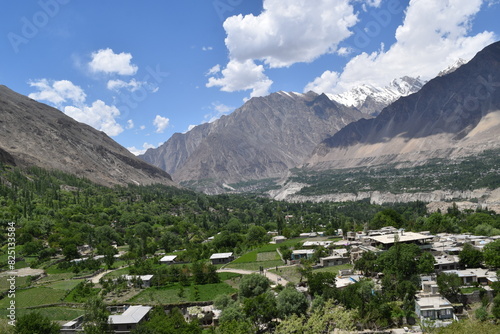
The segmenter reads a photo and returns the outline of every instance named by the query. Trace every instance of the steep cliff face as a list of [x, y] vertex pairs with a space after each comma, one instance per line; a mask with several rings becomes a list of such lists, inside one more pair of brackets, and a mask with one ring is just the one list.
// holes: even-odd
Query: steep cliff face
[[212, 123], [199, 126], [184, 134], [176, 134], [158, 149], [150, 149], [141, 158], [163, 168], [171, 173], [175, 181], [181, 182], [194, 181], [198, 183], [198, 189], [209, 193], [220, 192], [224, 184], [281, 177], [285, 176], [288, 170], [303, 162], [317, 144], [346, 125], [363, 117], [362, 113], [353, 108], [342, 106], [332, 101], [324, 94], [320, 95], [310, 92], [306, 94], [279, 92], [265, 97], [253, 98], [231, 114]]
[[484, 150], [499, 147], [498, 134], [500, 130], [500, 41], [482, 50], [471, 61], [452, 72], [429, 81], [419, 92], [400, 99], [387, 107], [375, 118], [351, 123], [340, 131], [320, 144], [306, 164], [307, 168], [318, 169], [345, 168], [359, 166], [381, 165], [395, 162], [420, 164], [429, 159], [446, 157], [451, 158], [475, 154]]
[[59, 170], [82, 177], [106, 186], [134, 184], [146, 184], [159, 183], [169, 185], [175, 185], [168, 173], [137, 158], [102, 132], [96, 130], [89, 126], [74, 120], [58, 110], [14, 92], [4, 86], [0, 86], [0, 158], [2, 163], [10, 165], [27, 166], [35, 165], [43, 168]]

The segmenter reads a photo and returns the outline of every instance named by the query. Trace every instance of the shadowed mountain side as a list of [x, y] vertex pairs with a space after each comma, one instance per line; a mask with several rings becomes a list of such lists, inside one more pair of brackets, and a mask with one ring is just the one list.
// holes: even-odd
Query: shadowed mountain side
[[168, 173], [139, 159], [104, 133], [82, 123], [77, 122], [60, 111], [15, 92], [4, 86], [0, 86], [0, 159], [5, 164], [25, 167], [33, 165], [47, 169], [53, 169], [87, 178], [92, 181], [106, 186], [134, 184], [148, 184], [159, 183], [169, 185], [175, 185]]
[[340, 168], [378, 164], [401, 161], [409, 161], [417, 164], [433, 157], [451, 157], [455, 154], [472, 154], [481, 150], [494, 147], [500, 144], [492, 129], [497, 127], [497, 113], [500, 109], [500, 41], [489, 46], [480, 52], [469, 62], [453, 72], [430, 81], [418, 92], [398, 100], [384, 109], [377, 118], [351, 123], [337, 133], [320, 144], [315, 150], [307, 166], [317, 168]]

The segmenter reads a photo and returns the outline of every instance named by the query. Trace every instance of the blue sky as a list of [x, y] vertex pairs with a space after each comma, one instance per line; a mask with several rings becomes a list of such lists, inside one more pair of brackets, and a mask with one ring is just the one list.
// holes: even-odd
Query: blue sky
[[0, 16], [0, 83], [20, 93], [58, 108], [70, 116], [103, 131], [136, 154], [165, 142], [174, 132], [185, 132], [194, 126], [214, 120], [233, 111], [250, 98], [280, 91], [340, 93], [362, 83], [384, 85], [402, 75], [419, 76], [427, 80], [460, 58], [468, 60], [484, 47], [498, 40], [500, 35], [500, 5], [498, 0], [313, 0], [171, 0], [130, 1], [27, 0], [5, 2]]

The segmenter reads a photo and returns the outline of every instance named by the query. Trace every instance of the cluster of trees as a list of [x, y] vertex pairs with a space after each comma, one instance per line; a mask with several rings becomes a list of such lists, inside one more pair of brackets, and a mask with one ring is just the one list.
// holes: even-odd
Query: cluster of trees
[[[367, 202], [349, 203], [287, 203], [256, 196], [223, 195], [209, 196], [181, 189], [157, 185], [105, 188], [67, 174], [35, 168], [24, 170], [0, 167], [0, 225], [5, 227], [12, 221], [16, 223], [16, 240], [22, 256], [36, 258], [31, 266], [42, 265], [56, 255], [66, 259], [59, 265], [77, 272], [94, 270], [102, 266], [102, 262], [90, 260], [73, 263], [68, 261], [80, 256], [77, 246], [90, 245], [96, 254], [104, 255], [106, 266], [112, 267], [117, 246], [128, 245], [128, 252], [122, 257], [131, 264], [130, 275], [154, 274], [153, 285], [160, 286], [176, 282], [185, 285], [215, 283], [219, 280], [214, 266], [204, 263], [212, 253], [229, 251], [240, 254], [269, 241], [267, 231], [275, 230], [289, 238], [304, 232], [324, 230], [332, 236], [339, 228], [345, 232], [378, 228], [389, 225], [410, 230], [429, 230], [433, 233], [447, 232], [495, 235], [500, 233], [500, 215], [484, 210], [461, 212], [454, 206], [445, 213], [428, 214], [424, 202], [385, 206], [373, 205]], [[336, 289], [333, 275], [303, 270], [303, 276], [307, 281], [313, 302], [311, 306], [303, 294], [289, 287], [273, 292], [269, 288], [269, 282], [259, 275], [243, 276], [237, 300], [223, 298], [216, 303], [223, 309], [219, 333], [254, 331], [265, 328], [288, 334], [295, 327], [298, 333], [315, 333], [315, 328], [349, 328], [348, 323], [364, 324], [369, 327], [381, 327], [404, 323], [413, 310], [419, 274], [433, 272], [433, 258], [411, 245], [398, 244], [379, 256], [367, 252], [354, 266], [368, 275], [378, 272], [384, 272], [381, 287], [375, 287], [370, 280], [362, 280], [342, 290]], [[500, 268], [500, 240], [486, 246], [482, 253], [466, 245], [460, 256], [460, 261], [469, 268], [481, 263]], [[168, 316], [157, 312], [151, 326], [170, 323], [181, 332], [198, 331], [199, 325], [182, 323], [175, 313]], [[170, 253], [177, 249], [178, 260], [191, 263], [183, 266], [162, 266], [157, 263], [156, 251]], [[6, 252], [6, 235], [0, 233], [1, 252]], [[81, 294], [91, 291], [89, 286], [80, 286]], [[140, 329], [145, 333], [155, 331], [146, 326]], [[115, 288], [111, 282], [107, 282], [109, 291]], [[287, 249], [281, 249], [286, 258]], [[212, 237], [212, 242], [203, 242]]]
[[294, 169], [294, 175], [290, 179], [296, 182], [310, 185], [301, 189], [299, 194], [309, 196], [329, 194], [334, 190], [338, 193], [357, 193], [361, 191], [383, 191], [395, 193], [401, 193], [403, 189], [408, 192], [416, 192], [440, 190], [468, 190], [485, 188], [494, 189], [500, 187], [500, 180], [498, 176], [500, 160], [500, 149], [486, 151], [477, 156], [469, 156], [457, 161], [451, 161], [447, 159], [436, 159], [429, 161], [424, 165], [401, 168], [395, 165], [390, 165], [341, 170], [317, 171], [311, 171], [304, 169]]

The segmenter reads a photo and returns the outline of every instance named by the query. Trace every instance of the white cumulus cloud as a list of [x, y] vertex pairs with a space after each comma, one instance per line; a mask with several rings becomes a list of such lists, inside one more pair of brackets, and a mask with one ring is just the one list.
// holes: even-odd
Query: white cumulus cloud
[[484, 31], [474, 35], [470, 35], [471, 27], [475, 16], [487, 1], [475, 0], [453, 0], [445, 1], [423, 0], [411, 0], [405, 12], [404, 22], [397, 29], [395, 33], [396, 42], [386, 51], [382, 46], [380, 50], [372, 53], [362, 53], [351, 59], [346, 65], [341, 73], [327, 71], [306, 86], [304, 90], [313, 90], [317, 92], [340, 93], [362, 84], [385, 85], [392, 79], [406, 75], [431, 79], [440, 71], [461, 58], [469, 60], [479, 51], [486, 46], [494, 42], [496, 38], [493, 32]]
[[115, 136], [123, 132], [123, 127], [116, 122], [116, 118], [120, 115], [120, 111], [114, 106], [108, 106], [102, 100], [97, 100], [90, 106], [81, 106], [83, 107], [67, 106], [64, 109], [64, 113], [78, 121], [85, 123], [99, 130], [104, 132], [110, 136]]
[[134, 124], [133, 120], [129, 119], [127, 122], [127, 127], [125, 128], [129, 129], [133, 129], [135, 125]]
[[32, 87], [35, 87], [38, 91], [28, 95], [29, 97], [38, 101], [45, 101], [59, 107], [64, 103], [69, 102], [76, 104], [80, 104], [84, 102], [86, 98], [86, 95], [82, 88], [67, 80], [61, 80], [57, 81], [45, 79], [41, 79], [39, 80], [32, 80], [27, 83]]
[[143, 147], [139, 149], [134, 146], [126, 148], [133, 154], [137, 156], [138, 155], [144, 154], [149, 148], [154, 148], [158, 146], [155, 146], [146, 142], [141, 146]]
[[160, 133], [162, 133], [168, 126], [170, 121], [169, 118], [163, 117], [157, 114], [153, 122], [153, 123], [156, 128], [155, 132]]
[[94, 72], [103, 72], [107, 74], [133, 75], [137, 72], [138, 68], [137, 66], [131, 63], [132, 55], [128, 53], [123, 52], [118, 54], [114, 53], [112, 49], [109, 48], [105, 49], [101, 49], [91, 54], [92, 59], [89, 64], [90, 69]]
[[265, 0], [263, 4], [264, 10], [258, 17], [251, 14], [244, 16], [240, 15], [230, 17], [223, 23], [227, 34], [225, 42], [231, 58], [242, 62], [249, 59], [258, 59], [263, 61], [271, 67], [286, 67], [298, 62], [309, 62], [324, 54], [334, 52], [340, 42], [351, 35], [349, 28], [355, 25], [357, 18], [349, 1], [329, 0], [316, 0], [313, 5], [308, 1], [302, 0], [291, 0], [287, 1], [275, 0]]
[[107, 87], [109, 90], [118, 91], [121, 89], [126, 89], [130, 91], [131, 92], [133, 92], [139, 89], [146, 84], [145, 82], [137, 81], [136, 79], [132, 79], [128, 82], [118, 79], [114, 80], [109, 80], [107, 83]]
[[208, 76], [216, 74], [220, 72], [221, 70], [221, 66], [218, 64], [209, 69], [207, 73], [206, 72], [206, 76]]
[[264, 73], [264, 67], [256, 62], [260, 62], [270, 68], [288, 67], [298, 62], [310, 62], [325, 54], [336, 52], [339, 43], [349, 37], [353, 33], [348, 29], [357, 23], [357, 17], [349, 0], [316, 0], [313, 5], [309, 1], [301, 0], [263, 0], [263, 12], [257, 16], [252, 14], [232, 16], [227, 19], [223, 25], [227, 35], [225, 42], [226, 46], [229, 51], [229, 61], [225, 69], [221, 71], [222, 76], [210, 77], [206, 87], [219, 87], [223, 91], [229, 92], [251, 90], [250, 97], [268, 94], [272, 81]]
[[221, 90], [227, 92], [232, 92], [244, 90], [252, 90], [250, 97], [267, 95], [272, 82], [264, 73], [264, 66], [255, 64], [253, 60], [247, 60], [243, 62], [233, 60], [228, 63], [226, 68], [221, 71], [222, 76], [218, 77], [210, 77], [206, 87], [221, 87]]

